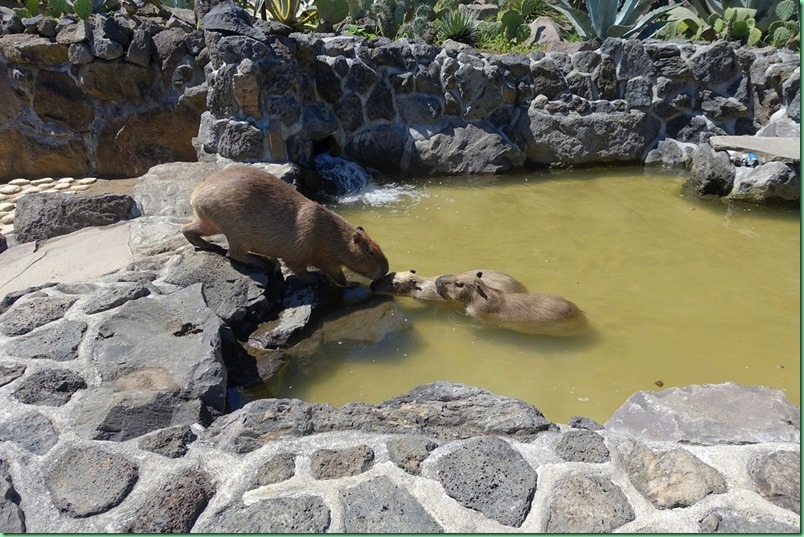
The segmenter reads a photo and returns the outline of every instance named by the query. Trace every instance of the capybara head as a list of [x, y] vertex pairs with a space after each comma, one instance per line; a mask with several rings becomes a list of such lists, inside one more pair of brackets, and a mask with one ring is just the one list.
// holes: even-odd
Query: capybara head
[[371, 239], [362, 226], [358, 226], [353, 236], [353, 240], [354, 248], [351, 249], [352, 255], [349, 263], [344, 263], [352, 270], [372, 280], [377, 280], [383, 276], [388, 272], [389, 266], [388, 260], [377, 243]]
[[459, 302], [463, 304], [467, 304], [473, 301], [478, 296], [484, 299], [488, 299], [486, 291], [486, 286], [481, 282], [482, 272], [478, 272], [474, 275], [460, 274], [447, 275], [439, 276], [436, 280], [436, 289], [438, 293], [442, 298]]
[[421, 282], [421, 278], [417, 275], [415, 270], [411, 269], [410, 271], [396, 272], [391, 272], [379, 279], [372, 282], [370, 290], [376, 294], [385, 295], [411, 295], [418, 291], [422, 291]]

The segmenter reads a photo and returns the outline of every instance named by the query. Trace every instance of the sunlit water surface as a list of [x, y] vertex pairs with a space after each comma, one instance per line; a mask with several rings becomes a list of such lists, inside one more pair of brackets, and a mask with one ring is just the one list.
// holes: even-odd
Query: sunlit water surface
[[349, 401], [382, 402], [422, 384], [444, 379], [476, 386], [533, 403], [549, 420], [566, 423], [572, 416], [585, 416], [604, 422], [634, 391], [730, 381], [748, 385], [766, 385], [782, 389], [793, 403], [800, 405], [800, 212], [697, 200], [680, 194], [684, 177], [645, 174], [640, 168], [541, 172], [515, 176], [426, 179], [402, 186], [384, 185], [331, 206], [355, 225], [363, 225], [382, 246], [394, 271], [415, 268], [420, 275], [435, 275], [478, 268], [494, 269], [514, 275], [532, 291], [562, 294], [587, 312], [594, 328], [588, 335], [572, 338], [536, 336], [483, 327], [457, 309], [396, 298], [402, 312], [412, 323], [412, 329], [392, 335], [375, 345], [348, 345], [316, 358], [326, 362], [325, 368], [291, 369], [279, 396], [339, 406]]

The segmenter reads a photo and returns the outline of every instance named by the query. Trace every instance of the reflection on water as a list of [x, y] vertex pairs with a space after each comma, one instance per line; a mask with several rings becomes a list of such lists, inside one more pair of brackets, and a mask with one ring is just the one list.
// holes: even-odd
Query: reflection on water
[[782, 388], [793, 403], [800, 404], [800, 216], [799, 212], [689, 199], [680, 194], [683, 177], [648, 175], [631, 167], [587, 170], [539, 172], [507, 177], [428, 179], [401, 186], [374, 188], [333, 207], [355, 225], [363, 225], [382, 246], [394, 271], [414, 268], [423, 276], [487, 267], [511, 274], [534, 291], [562, 294], [587, 312], [595, 329], [580, 338], [550, 338], [486, 328], [451, 306], [425, 304], [406, 298], [395, 299], [413, 328], [387, 337], [378, 344], [330, 345], [320, 357], [320, 367], [299, 367], [289, 373], [282, 396], [340, 405], [350, 401], [380, 402], [424, 383], [446, 380], [474, 385], [530, 402], [553, 421], [565, 422], [577, 414], [604, 422], [634, 391], [730, 381]]

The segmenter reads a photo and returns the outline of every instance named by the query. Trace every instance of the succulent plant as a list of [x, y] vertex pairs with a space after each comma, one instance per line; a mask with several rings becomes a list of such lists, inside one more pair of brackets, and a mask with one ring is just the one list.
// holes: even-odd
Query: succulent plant
[[601, 41], [609, 37], [627, 37], [643, 35], [650, 35], [663, 26], [664, 22], [656, 22], [675, 6], [671, 5], [660, 7], [646, 13], [654, 0], [626, 0], [620, 8], [618, 0], [586, 0], [587, 13], [574, 8], [569, 0], [560, 0], [562, 5], [549, 4], [551, 7], [567, 17], [581, 38], [589, 40], [596, 39]]
[[477, 18], [471, 12], [452, 9], [448, 9], [441, 16], [437, 24], [439, 38], [442, 42], [449, 39], [474, 46], [480, 36], [480, 32]]

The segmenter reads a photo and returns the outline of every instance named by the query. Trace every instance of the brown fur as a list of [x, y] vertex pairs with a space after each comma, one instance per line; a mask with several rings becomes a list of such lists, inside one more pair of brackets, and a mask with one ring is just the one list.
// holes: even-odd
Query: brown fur
[[[417, 275], [415, 270], [401, 272], [392, 272], [371, 283], [371, 291], [379, 295], [405, 296], [428, 301], [441, 301], [445, 300], [436, 290], [436, 277], [429, 278]], [[518, 293], [527, 292], [525, 286], [509, 275], [491, 270], [474, 270], [460, 273], [464, 275], [474, 276], [479, 272], [483, 272], [483, 281], [489, 286], [504, 292]]]
[[532, 334], [542, 334], [560, 336], [576, 335], [582, 333], [588, 325], [588, 318], [575, 304], [558, 295], [535, 293], [505, 293], [488, 286], [483, 280], [485, 275], [479, 271], [476, 275], [457, 274], [439, 277], [436, 282], [437, 291], [441, 296], [464, 304], [467, 313], [486, 324]]
[[315, 266], [342, 286], [348, 283], [342, 271], [342, 265], [372, 280], [379, 278], [388, 271], [388, 262], [379, 245], [371, 239], [362, 227], [355, 228], [339, 215], [297, 192], [293, 187], [269, 173], [248, 166], [236, 166], [209, 176], [196, 187], [191, 196], [191, 203], [197, 220], [182, 227], [182, 232], [191, 243], [202, 249], [217, 249], [200, 237], [224, 233], [229, 243], [228, 257], [256, 267], [264, 264], [255, 254], [275, 259], [281, 258], [290, 269], [297, 273], [305, 273], [308, 266]]

